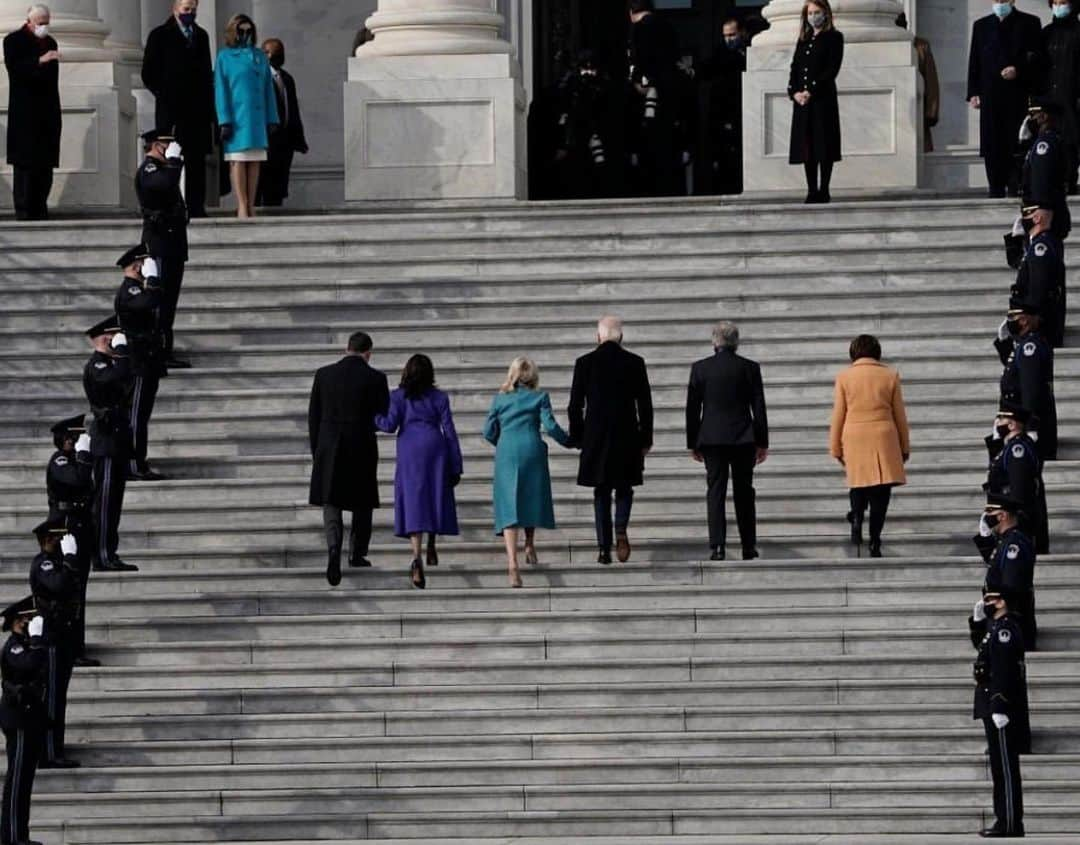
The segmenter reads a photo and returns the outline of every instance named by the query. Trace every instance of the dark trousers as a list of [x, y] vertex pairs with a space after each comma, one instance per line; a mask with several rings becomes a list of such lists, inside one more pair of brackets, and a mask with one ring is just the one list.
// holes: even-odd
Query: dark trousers
[[132, 472], [141, 472], [147, 470], [148, 434], [148, 426], [153, 410], [161, 379], [155, 376], [136, 376], [132, 399], [130, 425], [134, 435], [134, 449], [130, 467]]
[[[993, 197], [1015, 196], [1018, 190], [1018, 175], [1016, 162], [1010, 151], [1002, 154], [984, 156], [984, 163], [988, 184], [988, 196]], [[1009, 145], [1015, 143], [1015, 138], [1008, 140]]]
[[1038, 501], [1034, 518], [1034, 538], [1037, 555], [1050, 554], [1049, 522], [1048, 509], [1046, 498], [1045, 485], [1040, 483], [1037, 495]]
[[97, 457], [94, 465], [95, 496], [92, 514], [95, 534], [94, 555], [104, 563], [115, 558], [119, 542], [118, 529], [123, 504], [128, 468], [127, 461], [109, 457]]
[[7, 758], [7, 767], [3, 790], [2, 818], [0, 818], [0, 844], [8, 845], [29, 840], [30, 807], [34, 779], [43, 745], [42, 732], [36, 729], [19, 728], [5, 731]]
[[599, 550], [610, 552], [613, 542], [612, 499], [613, 493], [615, 506], [614, 529], [624, 532], [629, 523], [634, 495], [632, 487], [627, 486], [623, 488], [600, 487], [594, 488], [594, 508], [597, 539]]
[[206, 217], [206, 152], [193, 152], [185, 148], [185, 166], [184, 177], [185, 185], [184, 198], [190, 217]]
[[[367, 556], [372, 534], [373, 511], [370, 507], [353, 511], [350, 529], [349, 559], [354, 560]], [[328, 550], [340, 556], [344, 536], [343, 509], [330, 505], [323, 505], [323, 517]]]
[[255, 203], [258, 206], [274, 207], [281, 206], [288, 193], [288, 187], [294, 151], [284, 146], [271, 143], [268, 152], [268, 158], [261, 168]]
[[733, 446], [707, 446], [700, 449], [705, 459], [708, 487], [707, 497], [710, 546], [723, 548], [726, 544], [726, 503], [729, 475], [733, 483], [734, 503], [741, 544], [745, 550], [756, 548], [756, 496], [753, 484], [753, 474], [756, 458], [756, 448], [754, 444]]
[[41, 220], [47, 218], [47, 202], [53, 181], [53, 169], [49, 167], [24, 167], [16, 165], [13, 169], [13, 201], [17, 220]]
[[891, 497], [892, 485], [877, 485], [868, 487], [851, 488], [849, 494], [851, 509], [855, 520], [861, 523], [864, 514], [869, 506], [869, 538], [872, 545], [880, 544], [882, 531], [885, 523]]
[[996, 728], [991, 718], [983, 718], [993, 782], [993, 803], [996, 820], [995, 827], [1004, 832], [1017, 833], [1023, 831], [1023, 803], [1021, 774], [1019, 757], [1022, 745], [1021, 728], [1017, 720], [1013, 720], [1003, 729]]
[[73, 653], [76, 657], [85, 655], [86, 631], [86, 614], [88, 582], [91, 570], [92, 551], [96, 545], [96, 539], [89, 513], [82, 513], [77, 516], [69, 516], [68, 528], [75, 537], [78, 545], [78, 569], [80, 578], [81, 598], [79, 611], [73, 631]]
[[185, 261], [175, 258], [158, 258], [159, 269], [164, 290], [163, 300], [159, 312], [159, 326], [164, 336], [166, 357], [173, 355], [174, 337], [173, 328], [185, 270]]
[[73, 669], [73, 656], [67, 645], [53, 644], [48, 647], [48, 682], [46, 702], [49, 721], [45, 736], [44, 751], [46, 760], [55, 760], [64, 757], [66, 712], [68, 691]]

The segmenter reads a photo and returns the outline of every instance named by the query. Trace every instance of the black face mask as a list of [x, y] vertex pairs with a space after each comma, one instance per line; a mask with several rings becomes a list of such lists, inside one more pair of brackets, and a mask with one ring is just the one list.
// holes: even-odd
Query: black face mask
[[237, 36], [237, 42], [239, 46], [248, 47], [253, 43], [253, 32], [250, 30], [239, 30]]
[[1007, 329], [1010, 335], [1017, 336], [1021, 335], [1021, 327], [1019, 321], [1017, 320], [1010, 319], [1007, 324]]
[[985, 522], [988, 527], [992, 530], [1000, 523], [1001, 519], [1000, 515], [996, 514], [985, 514]]
[[1020, 222], [1023, 229], [1025, 233], [1030, 234], [1031, 230], [1034, 228], [1035, 224], [1034, 218], [1022, 217]]
[[1007, 425], [998, 425], [996, 428], [996, 432], [1001, 439], [1007, 438], [1011, 433], [1011, 428]]
[[269, 64], [276, 69], [280, 69], [284, 63], [284, 58], [283, 54], [274, 52], [268, 55]]

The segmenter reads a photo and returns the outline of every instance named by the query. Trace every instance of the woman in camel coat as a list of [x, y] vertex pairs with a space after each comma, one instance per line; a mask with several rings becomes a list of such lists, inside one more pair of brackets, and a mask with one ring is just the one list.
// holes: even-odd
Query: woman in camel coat
[[881, 363], [881, 348], [877, 339], [869, 335], [861, 335], [852, 342], [850, 349], [851, 366], [837, 376], [835, 387], [835, 400], [830, 429], [830, 454], [845, 467], [850, 493], [851, 511], [846, 515], [851, 525], [852, 542], [858, 547], [862, 542], [862, 523], [868, 506], [870, 511], [870, 555], [881, 558], [881, 537], [893, 486], [906, 484], [905, 466], [910, 454], [909, 430], [902, 394], [899, 374]]

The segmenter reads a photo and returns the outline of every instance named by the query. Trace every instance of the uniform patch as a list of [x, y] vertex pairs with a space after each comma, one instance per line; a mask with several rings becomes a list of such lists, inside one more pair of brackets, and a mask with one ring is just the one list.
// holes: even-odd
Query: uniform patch
[[1023, 353], [1026, 357], [1030, 357], [1034, 355], [1037, 348], [1035, 342], [1029, 342], [1024, 345], [1023, 349]]
[[1010, 642], [1012, 634], [1010, 630], [1006, 628], [1003, 628], [998, 631], [998, 640], [1002, 643], [1006, 644]]
[[1024, 456], [1025, 452], [1023, 445], [1017, 444], [1012, 449], [1012, 455], [1015, 457], [1020, 458]]
[[107, 368], [109, 365], [105, 362], [100, 361], [95, 363], [95, 369], [101, 370]]
[[142, 289], [137, 286], [132, 286], [127, 289], [128, 294], [132, 296], [138, 295], [142, 293]]
[[144, 172], [148, 173], [152, 173], [157, 171], [158, 167], [153, 161], [147, 161], [144, 166]]
[[25, 650], [23, 646], [19, 645], [16, 645], [11, 648], [10, 653], [13, 655], [17, 655], [22, 654]]
[[40, 567], [41, 571], [48, 572], [54, 570], [54, 564], [49, 561], [44, 561]]
[[1010, 560], [1015, 560], [1019, 556], [1020, 550], [1019, 546], [1015, 544], [1008, 545], [1006, 552], [1006, 557]]
[[1045, 155], [1049, 150], [1049, 143], [1044, 141], [1037, 144], [1035, 150], [1036, 154], [1041, 155]]
[[59, 467], [67, 466], [69, 462], [66, 456], [61, 455], [54, 460], [54, 464]]
[[1041, 257], [1045, 256], [1048, 249], [1046, 245], [1042, 243], [1039, 243], [1034, 246], [1034, 252], [1036, 256]]

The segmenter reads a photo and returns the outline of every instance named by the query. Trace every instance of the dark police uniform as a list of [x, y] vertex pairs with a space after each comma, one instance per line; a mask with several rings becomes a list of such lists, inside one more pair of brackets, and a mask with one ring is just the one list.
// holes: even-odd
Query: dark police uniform
[[1063, 241], [1071, 231], [1071, 217], [1067, 201], [1068, 178], [1066, 171], [1066, 147], [1055, 127], [1046, 127], [1038, 134], [1027, 153], [1023, 164], [1021, 190], [1022, 206], [1027, 207], [1035, 206], [1053, 211], [1051, 230], [1059, 241]]
[[94, 461], [95, 496], [93, 510], [95, 541], [92, 551], [95, 568], [104, 569], [117, 568], [118, 527], [125, 493], [128, 464], [132, 453], [131, 403], [134, 381], [130, 359], [103, 354], [95, 350], [84, 369], [83, 384], [94, 418], [90, 427], [91, 451]]
[[1034, 544], [1028, 535], [1018, 528], [1013, 528], [1003, 534], [986, 538], [977, 538], [976, 544], [988, 567], [984, 588], [991, 589], [994, 584], [1013, 594], [1009, 606], [1024, 636], [1025, 650], [1034, 651], [1037, 646], [1037, 626], [1035, 614], [1034, 573], [1037, 555]]
[[130, 470], [136, 474], [146, 473], [149, 469], [147, 462], [149, 421], [152, 414], [161, 378], [168, 373], [165, 366], [166, 351], [164, 335], [160, 328], [161, 313], [167, 303], [168, 297], [158, 277], [147, 278], [144, 283], [138, 279], [125, 276], [117, 292], [114, 303], [120, 327], [127, 337], [129, 354], [134, 378], [131, 405], [130, 425], [133, 436], [133, 452]]
[[[1018, 623], [1010, 612], [998, 619], [986, 619], [979, 622], [969, 619], [972, 640], [978, 652], [974, 667], [975, 690], [974, 718], [983, 720], [988, 745], [994, 789], [995, 830], [1004, 833], [1021, 833], [1023, 829], [1023, 802], [1019, 754], [1030, 752], [1030, 734], [1023, 637]], [[1009, 716], [1009, 722], [1002, 730], [996, 727], [992, 718], [995, 713]]]
[[990, 494], [1008, 496], [1020, 502], [1028, 521], [1038, 554], [1049, 554], [1048, 517], [1042, 473], [1042, 462], [1039, 457], [1036, 445], [1027, 434], [1018, 434], [1005, 441], [988, 437], [987, 444], [990, 457], [987, 479], [983, 490]]
[[1035, 304], [1041, 310], [1045, 337], [1053, 348], [1060, 348], [1063, 344], [1065, 324], [1065, 274], [1064, 251], [1060, 239], [1049, 230], [1034, 236], [1028, 244], [1014, 284], [1010, 292], [1014, 299]]
[[[43, 744], [46, 719], [45, 699], [47, 667], [47, 652], [41, 637], [32, 638], [27, 635], [12, 633], [0, 652], [0, 674], [2, 678], [2, 695], [0, 699], [0, 720], [6, 740], [7, 768], [3, 791], [3, 805], [0, 820], [0, 844], [11, 845], [29, 841], [30, 805], [34, 779]], [[33, 607], [33, 599], [27, 599], [5, 611], [5, 620], [20, 606]], [[10, 630], [10, 622], [5, 621], [4, 630]]]
[[46, 730], [45, 743], [46, 764], [63, 761], [67, 695], [74, 664], [77, 625], [80, 613], [81, 580], [79, 576], [77, 557], [56, 552], [52, 554], [41, 552], [33, 560], [30, 571], [30, 584], [35, 604], [45, 621], [44, 639], [48, 655], [46, 705], [49, 722]]
[[1022, 405], [1032, 416], [1032, 428], [1037, 431], [1037, 449], [1042, 460], [1055, 460], [1057, 452], [1057, 418], [1053, 384], [1054, 380], [1054, 352], [1047, 342], [1038, 332], [1032, 331], [1025, 335], [995, 340], [995, 346], [1004, 365], [1004, 369], [1000, 381], [1000, 401]]
[[173, 325], [184, 274], [184, 266], [188, 258], [188, 240], [187, 235], [188, 213], [181, 191], [183, 160], [177, 159], [161, 160], [147, 155], [136, 173], [135, 186], [143, 218], [142, 240], [159, 265], [164, 292], [159, 325], [164, 337], [166, 358], [173, 355]]

